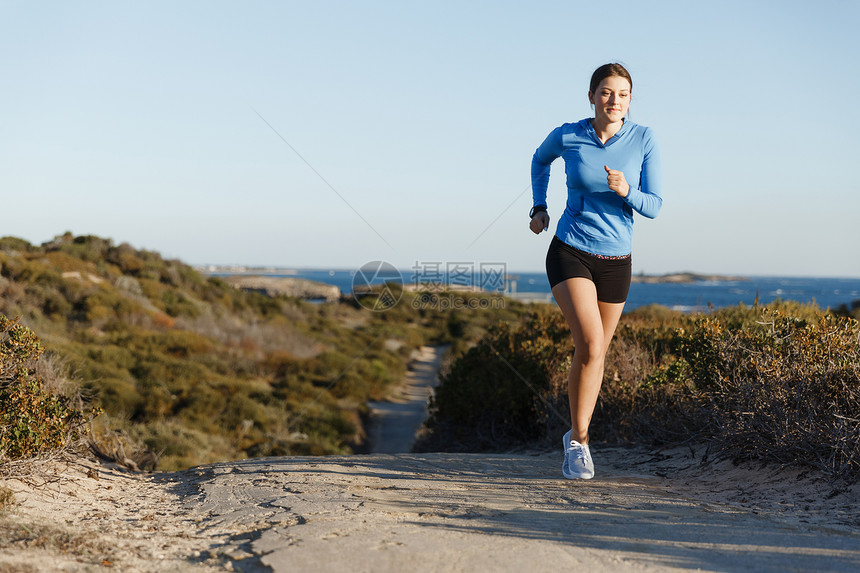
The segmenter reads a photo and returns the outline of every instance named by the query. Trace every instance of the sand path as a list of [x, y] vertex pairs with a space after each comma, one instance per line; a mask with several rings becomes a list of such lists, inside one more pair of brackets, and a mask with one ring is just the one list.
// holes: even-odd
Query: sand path
[[217, 464], [175, 473], [150, 476], [131, 475], [87, 461], [65, 467], [62, 481], [34, 488], [10, 479], [3, 484], [16, 490], [17, 506], [0, 517], [0, 571], [244, 571], [553, 571], [583, 568], [594, 571], [860, 571], [860, 529], [856, 520], [857, 491], [836, 491], [825, 481], [727, 464], [703, 465], [680, 451], [655, 457], [653, 452], [615, 448], [594, 448], [598, 475], [591, 482], [560, 479], [559, 454], [381, 454], [328, 457], [267, 458]]
[[413, 356], [413, 360], [403, 384], [395, 390], [389, 401], [369, 402], [374, 423], [369, 432], [373, 453], [405, 453], [410, 451], [416, 435], [427, 416], [428, 399], [437, 383], [437, 375], [444, 355], [448, 346], [437, 346], [433, 347], [423, 346]]
[[[860, 567], [860, 536], [764, 517], [726, 504], [704, 503], [671, 493], [662, 479], [609, 467], [610, 457], [604, 455], [600, 477], [590, 482], [559, 480], [558, 455], [498, 455], [402, 454], [320, 459], [257, 460], [214, 467], [199, 485], [201, 494], [187, 508], [219, 526], [244, 524], [255, 532], [247, 550], [274, 571], [503, 571], [614, 570], [667, 571], [675, 569], [782, 571], [857, 571]], [[624, 451], [609, 452], [612, 462], [622, 461]]]

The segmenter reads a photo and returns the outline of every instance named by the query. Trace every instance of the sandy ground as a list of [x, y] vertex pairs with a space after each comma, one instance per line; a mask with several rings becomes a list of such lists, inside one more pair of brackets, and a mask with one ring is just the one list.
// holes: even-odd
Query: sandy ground
[[14, 492], [15, 503], [0, 512], [0, 573], [113, 570], [135, 572], [210, 571], [548, 571], [579, 569], [594, 571], [860, 571], [860, 485], [845, 489], [813, 473], [721, 461], [702, 464], [703, 451], [687, 449], [660, 451], [594, 445], [597, 476], [591, 481], [569, 481], [561, 478], [561, 451], [500, 454], [385, 454], [378, 451], [401, 451], [412, 442], [416, 415], [420, 420], [440, 354], [424, 351], [395, 401], [378, 405], [377, 453], [357, 456], [269, 458], [215, 464], [174, 473], [145, 475], [82, 458], [54, 464], [39, 477], [0, 480], [0, 485]]
[[377, 454], [356, 456], [271, 458], [217, 464], [169, 474], [140, 475], [81, 459], [56, 466], [55, 481], [39, 484], [7, 479], [1, 484], [15, 491], [16, 504], [0, 515], [0, 572], [117, 570], [133, 572], [207, 571], [548, 571], [581, 566], [597, 571], [860, 571], [860, 525], [856, 514], [858, 490], [835, 490], [829, 482], [807, 475], [725, 463], [703, 465], [687, 451], [655, 452], [611, 447], [594, 448], [597, 476], [591, 481], [569, 481], [560, 477], [560, 453], [510, 454]]

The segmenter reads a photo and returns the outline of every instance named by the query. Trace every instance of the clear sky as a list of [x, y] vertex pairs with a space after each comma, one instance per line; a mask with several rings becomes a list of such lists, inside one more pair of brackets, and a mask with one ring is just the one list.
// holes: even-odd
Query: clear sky
[[[634, 79], [631, 119], [655, 129], [663, 155], [665, 206], [657, 220], [636, 219], [633, 272], [660, 273], [681, 271], [794, 276], [860, 276], [860, 111], [855, 100], [860, 92], [860, 1], [845, 1], [586, 2], [455, 1], [49, 2], [0, 2], [0, 236], [14, 235], [39, 244], [67, 231], [106, 237], [194, 263], [353, 268], [380, 259], [407, 270], [417, 262], [504, 262], [511, 271], [541, 271], [550, 233], [534, 236], [527, 228], [531, 200], [529, 169], [532, 152], [555, 126], [592, 115], [586, 96], [591, 71], [608, 60], [626, 64]], [[566, 201], [561, 160], [553, 166], [549, 198], [552, 227]]]

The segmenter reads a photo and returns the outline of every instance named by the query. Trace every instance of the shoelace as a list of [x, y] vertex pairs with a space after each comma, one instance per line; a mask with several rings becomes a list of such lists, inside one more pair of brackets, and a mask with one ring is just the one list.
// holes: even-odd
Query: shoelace
[[584, 445], [578, 444], [577, 445], [571, 444], [568, 450], [568, 453], [576, 457], [574, 458], [581, 459], [585, 463], [587, 463], [588, 454], [585, 452], [587, 451]]

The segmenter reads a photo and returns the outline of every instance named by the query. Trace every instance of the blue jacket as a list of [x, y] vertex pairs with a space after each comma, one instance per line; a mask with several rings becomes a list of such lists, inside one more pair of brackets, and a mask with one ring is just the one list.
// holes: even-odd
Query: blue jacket
[[[661, 160], [657, 144], [651, 129], [626, 120], [620, 130], [604, 144], [599, 141], [589, 118], [575, 123], [567, 123], [553, 130], [535, 152], [532, 160], [531, 173], [534, 206], [547, 205], [546, 199], [551, 163], [560, 156], [564, 158], [568, 192], [567, 204], [557, 226], [556, 236], [567, 244], [584, 251], [598, 255], [619, 256], [632, 253], [633, 211], [651, 219], [657, 216], [662, 206]], [[630, 189], [629, 195], [623, 199], [608, 187], [605, 166], [623, 172]]]

